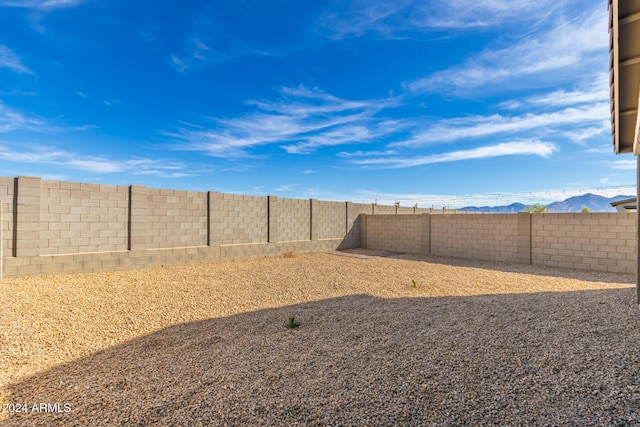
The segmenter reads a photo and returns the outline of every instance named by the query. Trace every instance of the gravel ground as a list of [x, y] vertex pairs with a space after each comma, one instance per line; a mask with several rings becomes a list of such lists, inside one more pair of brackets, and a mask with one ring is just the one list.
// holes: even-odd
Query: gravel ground
[[[0, 400], [3, 404], [0, 422], [5, 426], [302, 425], [640, 425], [640, 324], [633, 277], [521, 265], [463, 261], [444, 258], [395, 255], [357, 250], [346, 253], [310, 254], [109, 273], [4, 279], [0, 285]], [[285, 327], [291, 315], [301, 324], [296, 330]]]

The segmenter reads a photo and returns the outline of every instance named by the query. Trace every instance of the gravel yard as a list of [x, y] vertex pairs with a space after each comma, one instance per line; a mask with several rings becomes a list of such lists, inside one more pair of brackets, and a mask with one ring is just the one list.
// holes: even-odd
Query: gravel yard
[[[479, 262], [354, 250], [347, 253], [308, 254], [119, 272], [61, 276], [6, 278], [0, 283], [0, 424], [11, 426], [63, 425], [67, 426], [248, 425], [640, 425], [640, 317], [632, 276], [544, 268], [537, 266]], [[291, 316], [301, 324], [296, 330], [285, 327]]]

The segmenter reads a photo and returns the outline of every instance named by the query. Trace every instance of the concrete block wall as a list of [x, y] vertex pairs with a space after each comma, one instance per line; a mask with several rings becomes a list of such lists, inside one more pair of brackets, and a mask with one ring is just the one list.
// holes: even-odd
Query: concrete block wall
[[0, 229], [2, 230], [3, 239], [1, 243], [4, 256], [14, 256], [14, 213], [15, 213], [14, 192], [16, 180], [14, 178], [6, 177], [0, 177], [0, 209], [2, 212], [3, 221], [0, 225]]
[[492, 215], [434, 215], [431, 221], [431, 254], [445, 256], [456, 256], [464, 258], [493, 261], [517, 262], [517, 215], [509, 214], [496, 214]]
[[367, 215], [372, 215], [373, 211], [373, 204], [366, 204], [347, 202], [346, 205], [347, 227], [345, 240], [339, 249], [346, 249], [364, 247], [364, 236], [363, 234], [366, 229], [361, 222], [366, 220]]
[[375, 204], [373, 206], [373, 215], [387, 215], [396, 214], [396, 206], [379, 205]]
[[398, 206], [396, 210], [396, 213], [399, 214], [413, 214], [417, 213], [414, 211], [417, 210], [413, 207], [406, 207]]
[[278, 241], [288, 241], [311, 240], [311, 233], [310, 229], [311, 223], [311, 203], [309, 199], [300, 199], [278, 198], [278, 217], [277, 221], [278, 229]]
[[366, 241], [365, 245], [367, 249], [381, 250], [410, 253], [422, 253], [422, 228], [421, 215], [413, 215], [409, 216], [399, 215], [374, 215], [367, 217], [367, 224]]
[[622, 273], [634, 273], [636, 264], [636, 218], [634, 213], [598, 213], [584, 214], [557, 214], [531, 215], [532, 263], [560, 267]]
[[207, 193], [164, 189], [149, 189], [147, 190], [146, 223], [146, 249], [197, 246], [207, 245], [208, 230], [207, 225]]
[[313, 210], [317, 212], [317, 216], [313, 217], [317, 219], [317, 235], [318, 239], [337, 238], [345, 236], [347, 223], [347, 219], [345, 202], [318, 201], [312, 206]]
[[242, 244], [263, 243], [268, 241], [268, 201], [267, 197], [254, 196], [235, 194], [223, 194], [221, 202], [220, 241], [220, 245]]
[[115, 186], [58, 181], [43, 181], [40, 186], [40, 248], [39, 255], [45, 255], [126, 250], [128, 237], [128, 188]]
[[35, 177], [0, 178], [0, 205], [4, 213], [2, 225], [3, 271], [5, 276], [29, 274], [67, 273], [105, 271], [244, 257], [270, 256], [288, 252], [307, 252], [362, 247], [382, 250], [452, 256], [495, 261], [528, 263], [600, 271], [635, 273], [636, 255], [636, 213], [584, 214], [499, 214], [453, 215], [451, 211], [326, 201], [238, 195], [215, 192], [193, 192], [150, 188], [133, 185], [128, 187], [43, 180]]
[[613, 213], [477, 214], [473, 215], [429, 214], [407, 216], [399, 215], [361, 215], [362, 247], [372, 249], [456, 257], [469, 259], [540, 265], [587, 270], [634, 274], [636, 270], [636, 213], [617, 212]]
[[362, 239], [361, 214], [373, 214], [375, 207], [395, 213], [396, 207], [342, 202], [250, 196], [215, 192], [194, 192], [166, 189], [157, 189], [134, 185], [128, 187], [46, 180], [35, 177], [0, 177], [0, 202], [4, 215], [2, 223], [3, 272], [5, 276], [36, 274], [92, 272], [140, 268], [200, 261], [213, 261], [232, 258], [270, 256], [288, 252], [311, 252], [360, 247]]
[[466, 214], [470, 212], [462, 211], [457, 211], [453, 209], [428, 209], [428, 212], [424, 212], [422, 213], [437, 214]]

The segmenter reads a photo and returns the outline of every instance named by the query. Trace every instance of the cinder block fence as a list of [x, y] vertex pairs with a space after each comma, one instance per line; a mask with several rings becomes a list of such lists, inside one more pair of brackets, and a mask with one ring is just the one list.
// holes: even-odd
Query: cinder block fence
[[276, 197], [148, 188], [136, 185], [118, 186], [46, 180], [34, 177], [0, 177], [2, 272], [4, 276], [107, 271], [246, 257], [272, 256], [288, 252], [309, 252], [362, 247], [390, 251], [460, 257], [472, 259], [535, 264], [609, 272], [634, 273], [636, 260], [636, 230], [635, 213], [549, 214], [461, 214], [454, 211]]
[[596, 271], [634, 274], [636, 266], [636, 237], [637, 229], [635, 213], [618, 212], [614, 213], [479, 214], [475, 215], [420, 215], [408, 216], [390, 215], [364, 216], [361, 220], [363, 227], [363, 247], [371, 249], [455, 257], [478, 260], [531, 264]]
[[424, 209], [304, 199], [293, 199], [270, 196], [261, 197], [215, 192], [197, 192], [149, 188], [137, 185], [119, 186], [48, 180], [32, 177], [0, 177], [0, 208], [2, 212], [2, 272], [4, 276], [59, 273], [94, 272], [246, 257], [271, 256], [292, 251], [297, 252], [324, 251], [361, 246], [359, 215], [380, 213], [411, 214], [431, 211]]

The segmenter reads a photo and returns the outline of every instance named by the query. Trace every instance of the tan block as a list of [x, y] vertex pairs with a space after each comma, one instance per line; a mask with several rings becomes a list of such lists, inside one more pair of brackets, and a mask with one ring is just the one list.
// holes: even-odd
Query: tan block
[[60, 184], [60, 188], [62, 189], [75, 190], [80, 190], [81, 186], [82, 185], [78, 182], [71, 182], [61, 181]]
[[83, 271], [83, 263], [78, 261], [69, 261], [67, 262], [63, 262], [61, 266], [60, 267], [60, 271], [66, 273], [72, 273], [79, 272]]
[[635, 227], [637, 223], [637, 221], [634, 214], [630, 214], [630, 215], [634, 215], [624, 218], [616, 218], [615, 223], [616, 225], [626, 227]]
[[624, 274], [629, 274], [635, 272], [634, 270], [630, 270], [624, 267], [616, 266], [607, 266], [607, 272], [613, 273]]
[[590, 257], [592, 258], [599, 259], [603, 259], [608, 258], [609, 254], [605, 252], [597, 251], [590, 251]]
[[616, 247], [616, 251], [617, 253], [626, 254], [635, 254], [636, 252], [636, 248], [632, 246], [618, 246]]
[[630, 273], [635, 273], [636, 265], [636, 260], [623, 260], [619, 259], [618, 261], [617, 259], [617, 265], [626, 269]]
[[598, 259], [598, 265], [614, 266], [618, 266], [618, 261], [617, 259], [609, 258], [602, 258]]
[[37, 275], [42, 274], [42, 265], [37, 264], [35, 265], [27, 265], [19, 266], [17, 269], [17, 275]]

